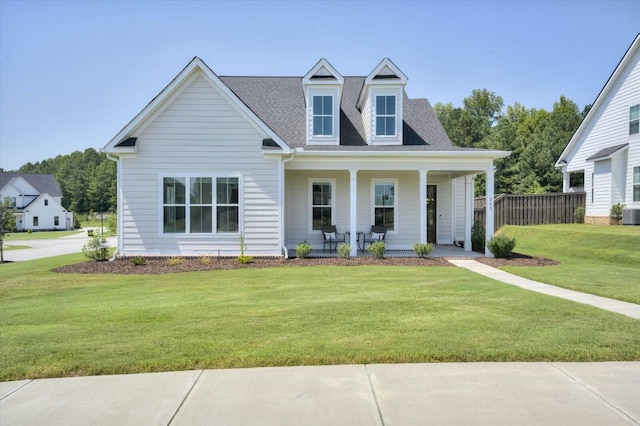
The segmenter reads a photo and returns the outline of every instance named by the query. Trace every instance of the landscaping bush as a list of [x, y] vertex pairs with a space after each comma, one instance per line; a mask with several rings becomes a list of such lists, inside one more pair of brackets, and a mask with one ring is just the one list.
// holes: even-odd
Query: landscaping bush
[[382, 241], [376, 241], [371, 244], [367, 249], [367, 251], [373, 255], [376, 259], [383, 259], [386, 248], [385, 243]]
[[494, 237], [490, 239], [487, 246], [493, 255], [497, 258], [503, 258], [508, 256], [516, 246], [516, 242], [515, 238], [510, 238], [504, 234], [499, 234]]
[[135, 256], [130, 259], [130, 261], [133, 265], [138, 266], [146, 264], [144, 263], [146, 262], [144, 257], [142, 256]]
[[430, 253], [433, 250], [434, 246], [432, 243], [427, 243], [423, 244], [417, 242], [413, 244], [413, 248], [417, 256], [421, 258], [426, 258]]
[[342, 243], [337, 246], [337, 251], [340, 258], [346, 259], [350, 257], [351, 250], [351, 246], [345, 243]]
[[312, 250], [312, 245], [310, 244], [306, 241], [305, 241], [301, 243], [299, 243], [296, 247], [296, 256], [301, 259], [303, 259], [307, 257]]
[[625, 204], [618, 203], [614, 205], [613, 205], [610, 210], [610, 224], [613, 225], [619, 225], [622, 223], [623, 211]]
[[585, 213], [585, 208], [583, 207], [577, 207], [574, 212], [574, 223], [580, 223], [578, 224], [584, 223]]
[[245, 243], [244, 236], [245, 235], [241, 232], [239, 235], [240, 243], [240, 251], [241, 253], [239, 257], [238, 255], [238, 262], [241, 264], [246, 264], [251, 263], [252, 259], [253, 260], [252, 256], [245, 255], [245, 251], [247, 247]]
[[96, 261], [103, 261], [108, 260], [109, 256], [109, 250], [107, 242], [105, 237], [100, 236], [93, 236], [86, 245], [83, 246], [82, 251], [87, 257]]
[[484, 252], [485, 246], [485, 227], [479, 221], [475, 221], [473, 225], [471, 231], [471, 235], [472, 249], [473, 251]]
[[184, 261], [183, 257], [174, 257], [167, 260], [168, 265], [172, 266], [176, 266], [182, 264]]

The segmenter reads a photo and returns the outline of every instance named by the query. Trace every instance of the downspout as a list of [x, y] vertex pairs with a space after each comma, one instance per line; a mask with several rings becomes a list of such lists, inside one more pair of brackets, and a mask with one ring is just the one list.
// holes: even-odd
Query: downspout
[[294, 153], [292, 152], [289, 158], [285, 159], [281, 157], [281, 160], [279, 164], [280, 171], [279, 175], [280, 179], [279, 201], [280, 213], [280, 241], [282, 250], [283, 250], [285, 259], [289, 259], [288, 250], [285, 243], [284, 237], [285, 215], [285, 201], [284, 197], [285, 183], [285, 163], [291, 161], [294, 157]]
[[116, 249], [113, 254], [113, 255], [109, 261], [114, 261], [119, 253], [121, 245], [121, 240], [123, 233], [122, 222], [121, 224], [122, 215], [120, 211], [122, 205], [121, 186], [121, 164], [119, 158], [107, 153], [106, 155], [107, 159], [111, 160], [116, 162], [117, 168], [117, 212], [116, 210], [117, 218], [117, 224], [118, 228], [117, 243]]

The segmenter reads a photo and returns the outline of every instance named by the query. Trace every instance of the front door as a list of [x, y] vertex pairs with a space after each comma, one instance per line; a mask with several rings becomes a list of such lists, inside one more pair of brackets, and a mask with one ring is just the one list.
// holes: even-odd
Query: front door
[[437, 211], [437, 185], [427, 185], [427, 242], [431, 243], [436, 244], [436, 239], [437, 231], [436, 227], [437, 221], [436, 211]]

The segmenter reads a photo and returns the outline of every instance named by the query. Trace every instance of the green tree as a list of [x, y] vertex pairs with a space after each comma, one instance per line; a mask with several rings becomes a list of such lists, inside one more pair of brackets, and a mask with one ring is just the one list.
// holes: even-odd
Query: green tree
[[3, 248], [5, 235], [15, 230], [16, 224], [15, 225], [14, 208], [11, 204], [9, 198], [4, 198], [0, 203], [0, 264], [4, 263], [4, 259]]

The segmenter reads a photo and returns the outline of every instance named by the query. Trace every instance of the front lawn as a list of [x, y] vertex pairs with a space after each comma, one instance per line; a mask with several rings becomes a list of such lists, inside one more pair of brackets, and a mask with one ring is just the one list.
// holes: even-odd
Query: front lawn
[[502, 268], [512, 273], [531, 279], [566, 288], [597, 295], [640, 304], [640, 226], [606, 226], [570, 224], [562, 225], [506, 226], [501, 229], [508, 235], [516, 238], [517, 242], [515, 251], [530, 255], [547, 257], [560, 261], [559, 265], [541, 268], [531, 267], [508, 267]]
[[111, 374], [208, 368], [363, 363], [487, 361], [575, 361], [640, 360], [640, 321], [579, 304], [501, 284], [461, 268], [376, 266], [288, 267], [153, 275], [70, 275], [48, 272], [52, 268], [82, 260], [82, 255], [77, 254], [0, 266], [0, 380], [99, 374]]
[[80, 230], [73, 230], [69, 231], [54, 231], [32, 232], [33, 233], [26, 232], [18, 232], [10, 233], [5, 236], [5, 242], [10, 243], [13, 241], [36, 240], [47, 239], [54, 239], [72, 235], [78, 234], [86, 231]]

